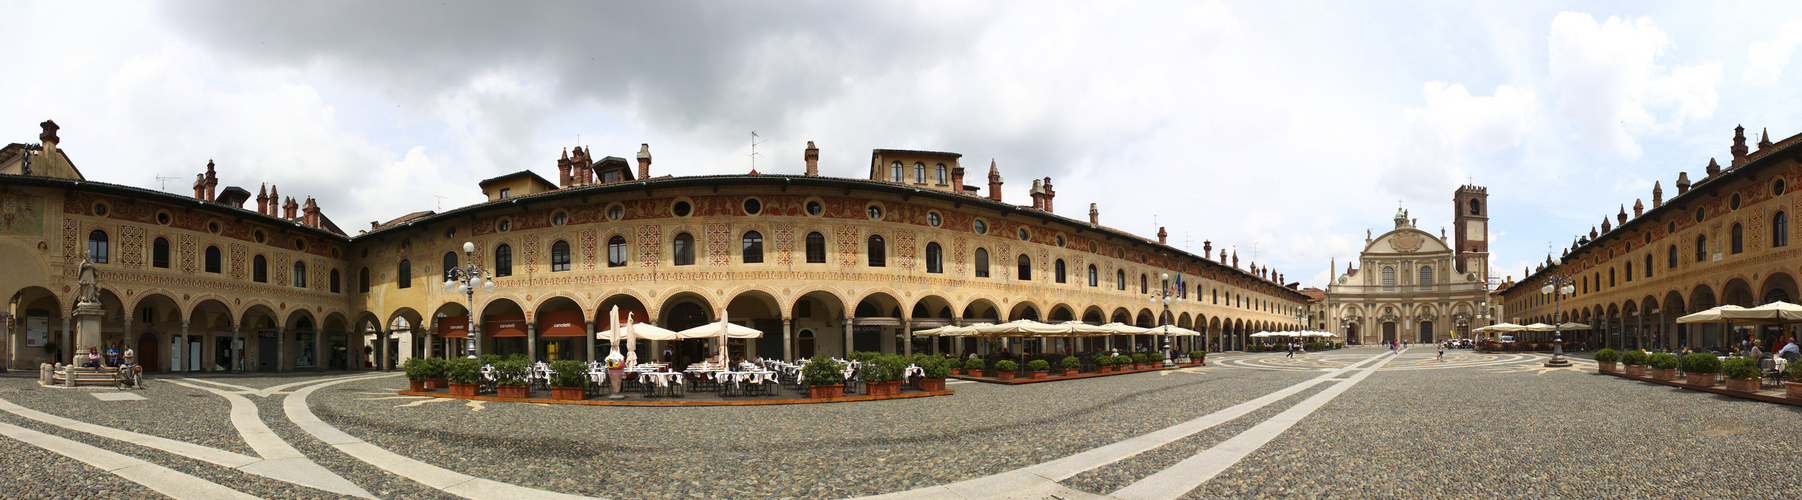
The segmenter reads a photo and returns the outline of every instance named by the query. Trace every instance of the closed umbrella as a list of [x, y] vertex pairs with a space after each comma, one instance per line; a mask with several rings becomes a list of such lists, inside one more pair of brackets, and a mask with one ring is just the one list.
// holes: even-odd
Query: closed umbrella
[[634, 322], [632, 321], [633, 317], [633, 313], [628, 313], [628, 316], [625, 328], [627, 341], [626, 342], [628, 350], [626, 357], [625, 363], [628, 368], [637, 365], [636, 346], [637, 335]]

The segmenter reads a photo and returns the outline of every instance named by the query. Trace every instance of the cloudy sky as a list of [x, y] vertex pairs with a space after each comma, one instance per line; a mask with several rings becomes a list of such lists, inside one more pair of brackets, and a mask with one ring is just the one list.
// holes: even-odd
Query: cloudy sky
[[0, 142], [34, 142], [44, 118], [62, 125], [63, 146], [90, 179], [150, 188], [181, 192], [212, 158], [225, 185], [278, 184], [286, 196], [312, 196], [347, 231], [418, 210], [480, 202], [477, 180], [529, 168], [552, 179], [562, 149], [585, 144], [601, 155], [628, 157], [649, 142], [659, 176], [750, 171], [750, 132], [760, 134], [758, 171], [798, 173], [806, 140], [817, 141], [825, 175], [864, 176], [871, 148], [952, 150], [978, 178], [992, 158], [1007, 179], [1005, 198], [1024, 205], [1031, 178], [1053, 177], [1061, 215], [1083, 220], [1089, 202], [1100, 204], [1102, 223], [1148, 236], [1167, 226], [1173, 243], [1199, 251], [1205, 239], [1310, 285], [1325, 284], [1329, 261], [1355, 258], [1368, 228], [1384, 231], [1400, 201], [1431, 233], [1450, 225], [1452, 190], [1468, 181], [1490, 188], [1494, 268], [1512, 276], [1636, 199], [1649, 199], [1654, 180], [1670, 191], [1679, 170], [1698, 175], [1711, 157], [1727, 158], [1733, 126], [1770, 130], [1774, 141], [1802, 132], [1802, 64], [1792, 52], [1802, 41], [1802, 3], [1276, 2], [628, 2], [216, 2], [130, 3], [48, 2], [11, 5], [0, 52], [9, 55], [8, 78], [0, 79]]

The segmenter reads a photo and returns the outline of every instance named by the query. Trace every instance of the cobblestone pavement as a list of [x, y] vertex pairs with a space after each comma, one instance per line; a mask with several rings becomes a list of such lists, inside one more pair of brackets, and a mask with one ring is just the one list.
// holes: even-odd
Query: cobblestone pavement
[[1458, 349], [1437, 360], [1430, 349], [1354, 348], [1288, 357], [1281, 353], [1215, 355], [1207, 367], [1016, 386], [953, 382], [954, 396], [835, 404], [677, 408], [575, 406], [486, 402], [396, 395], [407, 383], [395, 373], [315, 373], [233, 377], [156, 377], [139, 400], [104, 401], [113, 390], [39, 388], [32, 378], [0, 376], [0, 490], [0, 498], [93, 498], [201, 497], [217, 486], [264, 498], [545, 498], [560, 494], [612, 498], [837, 498], [879, 495], [894, 498], [1162, 498], [1775, 497], [1802, 494], [1802, 476], [1756, 473], [1758, 464], [1787, 464], [1802, 456], [1787, 436], [1802, 422], [1802, 409], [1690, 391], [1595, 374], [1593, 362], [1575, 357], [1572, 369], [1545, 369], [1542, 354], [1480, 354]]

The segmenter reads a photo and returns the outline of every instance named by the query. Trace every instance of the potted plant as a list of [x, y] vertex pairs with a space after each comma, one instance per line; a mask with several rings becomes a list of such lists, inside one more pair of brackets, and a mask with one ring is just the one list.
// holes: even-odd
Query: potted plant
[[1716, 374], [1721, 370], [1721, 362], [1713, 353], [1699, 352], [1683, 356], [1680, 362], [1687, 384], [1709, 387], [1714, 384]]
[[1059, 362], [1063, 372], [1063, 376], [1068, 377], [1077, 375], [1080, 367], [1080, 360], [1074, 356], [1066, 356]]
[[1163, 366], [1164, 356], [1162, 353], [1155, 352], [1146, 354], [1149, 368], [1158, 369]]
[[981, 358], [970, 358], [964, 364], [964, 368], [967, 374], [972, 377], [982, 377], [982, 372], [986, 368], [986, 363]]
[[860, 370], [866, 385], [866, 394], [874, 396], [879, 396], [899, 394], [900, 378], [905, 367], [896, 356], [880, 356], [861, 363]]
[[1149, 359], [1146, 353], [1135, 353], [1130, 356], [1135, 370], [1144, 370]]
[[406, 377], [409, 382], [411, 391], [416, 392], [424, 391], [426, 388], [426, 381], [427, 375], [426, 360], [423, 358], [409, 358], [402, 363], [402, 367]]
[[1791, 382], [1785, 382], [1786, 397], [1793, 399], [1802, 399], [1802, 382], [1795, 381], [1802, 381], [1802, 361], [1791, 361], [1787, 367]]
[[553, 399], [577, 401], [584, 399], [586, 390], [589, 384], [587, 364], [581, 361], [565, 359], [553, 362], [549, 365], [553, 373], [550, 383]]
[[919, 365], [925, 373], [918, 385], [924, 391], [945, 391], [946, 378], [952, 372], [951, 364], [957, 360], [951, 359], [932, 357]]
[[1116, 355], [1113, 359], [1116, 373], [1121, 373], [1134, 369], [1132, 358], [1130, 354]]
[[1194, 350], [1189, 353], [1191, 365], [1205, 365], [1205, 359], [1207, 352], [1202, 350]]
[[1640, 377], [1645, 377], [1647, 353], [1642, 350], [1631, 350], [1623, 353], [1621, 356], [1622, 361], [1626, 364], [1626, 371], [1629, 376]]
[[479, 360], [464, 358], [459, 358], [448, 363], [446, 374], [449, 384], [451, 395], [460, 396], [476, 396], [481, 380], [481, 369], [484, 365]]
[[830, 357], [819, 355], [813, 358], [803, 368], [802, 373], [804, 381], [809, 387], [810, 398], [837, 398], [843, 396], [844, 378], [842, 371], [843, 365]]
[[1728, 379], [1726, 384], [1728, 390], [1744, 392], [1757, 392], [1759, 384], [1759, 368], [1756, 359], [1747, 357], [1735, 357], [1724, 361], [1722, 372]]
[[1605, 373], [1615, 371], [1615, 364], [1620, 358], [1620, 354], [1612, 349], [1604, 348], [1595, 352], [1594, 358], [1598, 365], [1598, 371]]
[[1028, 362], [1028, 370], [1031, 374], [1031, 379], [1043, 379], [1048, 377], [1050, 366], [1049, 362], [1043, 359], [1036, 359]]
[[427, 389], [448, 388], [448, 383], [446, 377], [446, 373], [449, 363], [447, 360], [440, 358], [427, 358], [426, 363], [426, 370], [427, 374], [426, 385]]
[[510, 359], [493, 365], [496, 382], [496, 388], [497, 396], [504, 398], [514, 398], [523, 399], [529, 397], [527, 365], [523, 359]]
[[1095, 363], [1097, 367], [1097, 373], [1108, 374], [1113, 373], [1113, 359], [1111, 356], [1101, 355], [1095, 356]]
[[941, 360], [941, 361], [948, 369], [948, 373], [952, 376], [958, 376], [963, 375], [963, 361], [954, 357], [948, 357]]
[[1679, 366], [1679, 360], [1676, 355], [1668, 353], [1654, 353], [1649, 357], [1648, 362], [1652, 370], [1652, 374], [1655, 379], [1665, 381], [1670, 381], [1675, 379], [1676, 368]]
[[997, 377], [1004, 381], [1008, 381], [1013, 379], [1018, 369], [1018, 364], [1011, 360], [1004, 359], [996, 363]]

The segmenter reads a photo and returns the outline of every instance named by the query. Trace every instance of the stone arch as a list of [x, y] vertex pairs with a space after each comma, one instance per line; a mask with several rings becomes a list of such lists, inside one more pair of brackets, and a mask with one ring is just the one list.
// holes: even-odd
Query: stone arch
[[606, 317], [612, 310], [614, 306], [619, 306], [620, 322], [630, 321], [643, 323], [651, 321], [645, 304], [640, 294], [621, 289], [603, 297], [596, 307], [597, 318], [596, 323], [596, 329], [611, 328], [611, 322]]
[[1030, 319], [1043, 322], [1045, 317], [1040, 310], [1039, 306], [1033, 302], [1028, 300], [1022, 300], [1015, 303], [1010, 309], [1008, 315], [1008, 321], [1023, 319]]
[[1744, 307], [1754, 307], [1758, 305], [1757, 298], [1746, 279], [1740, 278], [1734, 278], [1724, 283], [1720, 296], [1720, 304], [1729, 304]]
[[[778, 319], [789, 317], [790, 313], [788, 302], [782, 299], [783, 294], [772, 287], [760, 284], [747, 284], [728, 290], [721, 295], [723, 302], [727, 304], [728, 310], [732, 309], [731, 304], [736, 301], [742, 296], [756, 298], [761, 295], [757, 300], [766, 300], [765, 306], [770, 307], [769, 315]], [[759, 231], [766, 233], [766, 256], [771, 252], [767, 244], [767, 231]], [[734, 251], [742, 252], [742, 248]], [[742, 235], [743, 231], [738, 231]]]
[[973, 322], [992, 322], [997, 323], [1002, 322], [1000, 307], [992, 300], [985, 298], [977, 298], [968, 303], [961, 312], [961, 316], [967, 325]]
[[[716, 320], [713, 315], [718, 312], [713, 302], [702, 291], [692, 290], [684, 290], [667, 295], [660, 304], [657, 314], [656, 322], [665, 328], [677, 331], [701, 324], [709, 323]], [[685, 307], [681, 318], [675, 318], [670, 313], [679, 312], [671, 309], [683, 304], [693, 304], [700, 309], [698, 315], [693, 311]]]
[[[839, 290], [822, 286], [803, 287], [790, 294], [784, 302], [789, 308], [785, 315], [789, 317], [793, 317], [800, 312], [795, 309], [803, 298], [807, 298], [811, 300], [822, 301], [829, 299], [831, 304], [836, 304], [839, 309], [845, 309], [844, 305], [853, 303]], [[846, 315], [837, 315], [840, 319]], [[830, 244], [830, 237], [827, 242]], [[819, 316], [816, 311], [815, 316]]]
[[[666, 306], [673, 305], [677, 297], [684, 297], [699, 300], [703, 308], [709, 310], [709, 318], [718, 310], [712, 304], [719, 303], [719, 298], [714, 296], [708, 289], [702, 287], [690, 285], [679, 285], [663, 289], [650, 291], [652, 301], [645, 305], [657, 307], [647, 312], [662, 323]], [[701, 249], [697, 248], [697, 267], [702, 261]], [[697, 242], [697, 246], [702, 244]]]
[[910, 310], [910, 317], [917, 320], [927, 318], [951, 320], [956, 317], [954, 307], [948, 299], [934, 294], [927, 294], [916, 298]]
[[1132, 324], [1135, 322], [1131, 312], [1127, 309], [1123, 307], [1116, 307], [1109, 317], [1109, 322], [1115, 322], [1123, 324]]
[[1065, 303], [1057, 303], [1050, 308], [1050, 312], [1046, 314], [1045, 321], [1049, 323], [1059, 323], [1067, 321], [1072, 321], [1076, 319], [1073, 308], [1069, 305]]
[[1761, 305], [1776, 300], [1795, 303], [1802, 299], [1799, 299], [1797, 284], [1793, 276], [1786, 272], [1778, 271], [1768, 275], [1760, 285], [1757, 296]]
[[1107, 322], [1107, 316], [1100, 306], [1091, 305], [1084, 309], [1082, 319], [1085, 323], [1098, 324], [1102, 324]]

